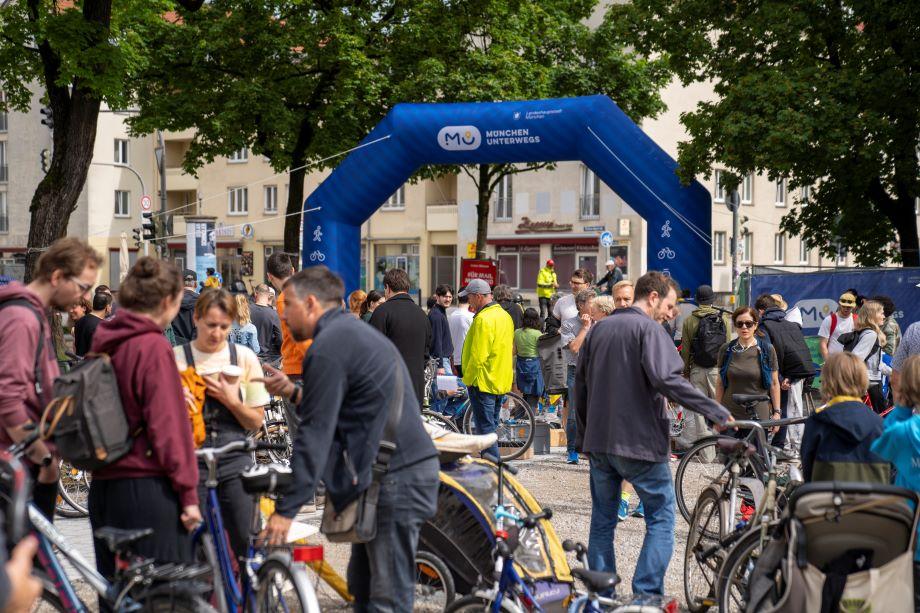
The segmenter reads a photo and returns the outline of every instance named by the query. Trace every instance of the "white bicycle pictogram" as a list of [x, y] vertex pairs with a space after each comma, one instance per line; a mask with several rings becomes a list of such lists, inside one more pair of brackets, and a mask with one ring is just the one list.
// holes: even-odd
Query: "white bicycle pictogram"
[[325, 254], [318, 250], [314, 250], [316, 251], [311, 252], [309, 256], [310, 261], [315, 262], [323, 262], [326, 258]]
[[675, 259], [676, 253], [672, 248], [666, 247], [661, 249], [658, 253], [658, 259], [662, 260], [666, 259], [671, 260]]

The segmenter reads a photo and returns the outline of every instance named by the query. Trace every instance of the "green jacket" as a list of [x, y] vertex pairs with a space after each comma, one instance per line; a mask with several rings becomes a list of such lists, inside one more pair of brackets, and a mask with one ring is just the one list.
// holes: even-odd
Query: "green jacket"
[[514, 325], [510, 316], [496, 301], [477, 311], [464, 342], [461, 361], [463, 374], [463, 381], [466, 386], [474, 386], [483, 392], [493, 394], [505, 394], [511, 390], [513, 378], [513, 347]]
[[541, 298], [551, 298], [556, 291], [557, 277], [555, 270], [549, 266], [545, 266], [539, 270], [537, 278], [537, 296]]
[[[710, 314], [718, 313], [719, 309], [709, 305], [699, 307], [692, 312], [690, 316], [686, 318], [683, 324], [682, 330], [680, 354], [684, 362], [684, 374], [688, 375], [692, 365], [692, 361], [690, 351], [692, 341], [698, 331], [700, 320]], [[732, 329], [731, 318], [728, 313], [723, 312], [723, 320], [725, 325], [726, 335], [725, 343], [730, 342]]]

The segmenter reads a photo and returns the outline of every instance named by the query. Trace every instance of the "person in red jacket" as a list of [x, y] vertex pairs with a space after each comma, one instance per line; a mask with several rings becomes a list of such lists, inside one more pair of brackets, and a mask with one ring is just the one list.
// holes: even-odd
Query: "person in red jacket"
[[[139, 431], [129, 453], [112, 464], [94, 472], [89, 494], [89, 516], [93, 530], [106, 526], [128, 529], [154, 528], [155, 536], [140, 540], [135, 547], [136, 554], [163, 562], [190, 562], [191, 548], [188, 532], [201, 522], [197, 490], [199, 475], [186, 402], [172, 349], [163, 332], [179, 311], [182, 298], [182, 282], [178, 270], [170, 263], [145, 256], [136, 262], [120, 286], [118, 316], [100, 324], [94, 337], [92, 351], [109, 355], [117, 378], [122, 404], [132, 433]], [[94, 539], [96, 567], [103, 576], [110, 578], [114, 575], [114, 558], [102, 541]]]

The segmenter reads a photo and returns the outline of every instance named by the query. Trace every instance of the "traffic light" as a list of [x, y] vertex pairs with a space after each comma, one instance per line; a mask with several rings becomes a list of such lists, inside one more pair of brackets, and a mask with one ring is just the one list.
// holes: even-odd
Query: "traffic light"
[[40, 109], [40, 113], [43, 117], [40, 124], [46, 125], [48, 128], [53, 130], [54, 124], [52, 109], [49, 107], [43, 107]]
[[142, 238], [146, 241], [152, 241], [156, 239], [156, 232], [153, 217], [153, 212], [142, 212], [142, 227], [143, 233]]
[[140, 249], [141, 243], [141, 228], [133, 228], [132, 233], [134, 241], [134, 244], [137, 249]]
[[49, 172], [51, 164], [52, 155], [49, 149], [46, 148], [41, 150], [40, 155], [40, 159], [41, 167], [42, 171], [46, 174]]

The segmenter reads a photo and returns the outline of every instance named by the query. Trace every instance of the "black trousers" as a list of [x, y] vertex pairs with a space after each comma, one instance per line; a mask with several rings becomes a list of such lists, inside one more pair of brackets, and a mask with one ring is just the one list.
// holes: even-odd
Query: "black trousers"
[[873, 410], [877, 413], [881, 413], [887, 409], [887, 401], [884, 394], [882, 392], [882, 388], [880, 383], [876, 384], [870, 384], [868, 391], [869, 398], [872, 404]]
[[546, 297], [539, 297], [538, 299], [540, 311], [540, 318], [543, 319], [551, 312], [549, 307], [550, 303], [550, 298]]
[[[252, 495], [244, 491], [240, 475], [253, 463], [248, 453], [221, 458], [218, 465], [218, 480], [217, 495], [221, 510], [221, 516], [232, 550], [237, 558], [247, 555], [249, 536], [255, 505]], [[203, 508], [208, 495], [205, 486], [207, 471], [203, 463], [199, 463], [200, 478], [198, 490], [200, 502]]]
[[[190, 537], [181, 522], [181, 503], [169, 480], [164, 477], [148, 477], [105, 480], [93, 479], [90, 485], [89, 498], [89, 518], [93, 531], [103, 527], [130, 529], [153, 528], [154, 534], [132, 545], [131, 550], [136, 554], [163, 562], [187, 563], [193, 561]], [[104, 577], [111, 580], [115, 573], [115, 558], [103, 541], [94, 538], [93, 542], [97, 569]]]
[[32, 490], [32, 501], [36, 506], [49, 521], [53, 521], [59, 486], [58, 480], [49, 484], [41, 483], [37, 480], [41, 468], [36, 465], [28, 464], [33, 485]]

